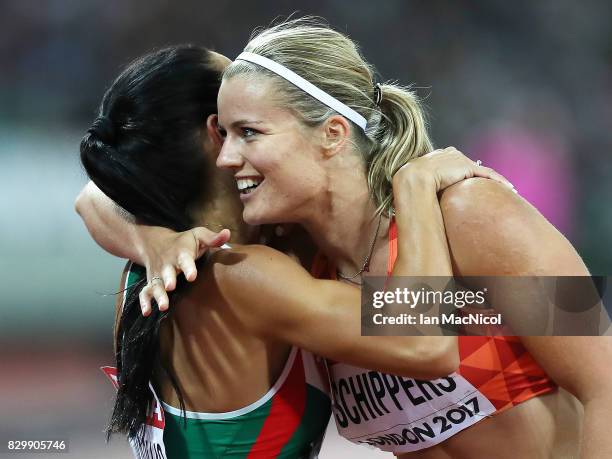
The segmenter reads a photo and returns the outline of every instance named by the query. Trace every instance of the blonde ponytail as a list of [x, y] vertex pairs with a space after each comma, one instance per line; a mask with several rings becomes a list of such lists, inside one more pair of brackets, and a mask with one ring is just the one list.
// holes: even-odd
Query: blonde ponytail
[[424, 113], [419, 100], [415, 93], [409, 89], [392, 84], [381, 84], [382, 98], [380, 103], [381, 119], [375, 131], [370, 134], [375, 142], [369, 155], [368, 172], [367, 176], [369, 188], [377, 206], [377, 213], [384, 213], [388, 215], [393, 213], [392, 179], [397, 170], [409, 161], [432, 150], [433, 146], [428, 134]]

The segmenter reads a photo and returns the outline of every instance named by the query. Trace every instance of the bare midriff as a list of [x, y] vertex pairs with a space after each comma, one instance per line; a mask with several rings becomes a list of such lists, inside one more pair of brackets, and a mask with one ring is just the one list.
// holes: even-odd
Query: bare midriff
[[578, 457], [580, 434], [583, 411], [579, 401], [566, 391], [559, 389], [558, 391], [533, 398], [480, 422], [450, 438], [441, 444], [416, 452], [399, 455], [399, 459], [461, 459], [484, 458], [507, 459], [568, 459]]

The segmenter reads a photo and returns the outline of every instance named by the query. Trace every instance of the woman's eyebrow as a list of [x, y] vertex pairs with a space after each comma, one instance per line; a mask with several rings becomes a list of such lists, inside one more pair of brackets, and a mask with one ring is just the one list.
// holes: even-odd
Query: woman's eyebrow
[[[233, 122], [229, 126], [233, 128], [235, 127], [247, 124], [253, 125], [254, 124], [263, 124], [263, 121], [257, 121], [245, 119], [241, 119]], [[225, 128], [218, 120], [217, 124], [217, 128], [220, 129], [225, 129]]]
[[234, 127], [246, 124], [262, 124], [263, 122], [264, 121], [259, 121], [244, 119], [240, 119], [242, 120], [237, 120], [231, 123], [230, 127]]

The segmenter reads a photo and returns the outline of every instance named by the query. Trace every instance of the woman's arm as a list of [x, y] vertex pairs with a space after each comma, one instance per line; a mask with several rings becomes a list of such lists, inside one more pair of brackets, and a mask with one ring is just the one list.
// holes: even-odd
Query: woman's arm
[[215, 283], [220, 294], [233, 309], [234, 313], [250, 332], [298, 346], [314, 353], [334, 360], [381, 371], [418, 378], [430, 379], [448, 375], [457, 369], [458, 361], [455, 337], [361, 336], [361, 302], [360, 289], [340, 282], [314, 279], [309, 273], [285, 254], [265, 246], [245, 246], [227, 250], [221, 250], [212, 255], [211, 277], [203, 281]]
[[410, 164], [395, 175], [393, 184], [395, 212], [395, 218], [398, 230], [398, 255], [394, 269], [394, 273], [398, 276], [452, 276], [452, 269], [442, 214], [437, 195], [435, 184], [430, 180], [430, 176], [421, 172]]
[[228, 229], [215, 233], [205, 228], [195, 228], [189, 231], [178, 233], [167, 228], [139, 224], [131, 215], [118, 206], [99, 189], [91, 180], [81, 191], [75, 202], [75, 210], [80, 215], [93, 239], [106, 251], [116, 256], [128, 259], [147, 268], [148, 281], [159, 275], [165, 281], [154, 290], [161, 310], [167, 309], [168, 299], [165, 289], [170, 290], [175, 289], [177, 273], [184, 272], [187, 280], [192, 281], [196, 278], [197, 270], [194, 261], [198, 258], [210, 247], [217, 247], [228, 241], [230, 234]]
[[612, 457], [612, 438], [610, 438], [609, 419], [612, 412], [612, 379], [610, 366], [612, 365], [612, 336], [569, 336], [537, 337], [522, 337], [526, 348], [555, 382], [576, 396], [584, 406], [583, 431], [581, 445], [581, 459]]
[[142, 249], [142, 239], [139, 235], [135, 222], [132, 216], [118, 206], [99, 189], [93, 182], [89, 181], [79, 194], [75, 202], [75, 210], [82, 218], [91, 236], [98, 245], [111, 254], [121, 258], [129, 259], [139, 264], [144, 264]]
[[[464, 276], [502, 275], [525, 276], [588, 276], [589, 272], [582, 260], [566, 238], [560, 233], [530, 204], [491, 181], [473, 179], [458, 184], [448, 189], [442, 196], [441, 204], [452, 258], [457, 274]], [[521, 338], [528, 350], [555, 382], [575, 395], [583, 403], [585, 410], [581, 458], [612, 457], [612, 438], [609, 434], [607, 419], [612, 411], [612, 337], [583, 336], [527, 337]]]

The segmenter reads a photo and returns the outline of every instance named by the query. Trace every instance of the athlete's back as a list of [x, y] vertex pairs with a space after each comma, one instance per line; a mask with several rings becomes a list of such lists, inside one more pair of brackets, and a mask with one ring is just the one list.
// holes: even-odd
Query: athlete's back
[[[163, 407], [163, 446], [169, 458], [244, 457], [256, 453], [263, 457], [301, 458], [316, 455], [329, 417], [329, 403], [321, 367], [311, 354], [253, 331], [246, 327], [238, 306], [224, 299], [222, 280], [215, 275], [214, 265], [218, 258], [213, 255], [203, 263], [198, 280], [175, 296], [169, 316], [161, 325], [159, 342], [160, 362], [155, 371], [153, 385]], [[132, 285], [144, 277], [144, 269], [131, 265], [126, 276], [125, 285]], [[171, 376], [175, 378], [184, 400], [185, 414], [180, 409], [179, 398], [171, 383]], [[223, 252], [224, 263], [234, 262], [230, 249]], [[234, 260], [239, 263], [244, 251]]]

